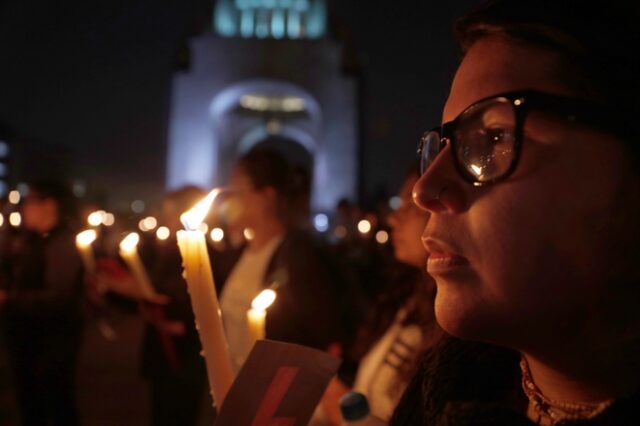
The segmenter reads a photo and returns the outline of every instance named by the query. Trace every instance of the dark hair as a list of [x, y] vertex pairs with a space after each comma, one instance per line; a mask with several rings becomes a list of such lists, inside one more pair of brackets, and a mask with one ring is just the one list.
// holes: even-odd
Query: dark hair
[[289, 222], [291, 210], [291, 208], [298, 196], [298, 190], [296, 187], [296, 181], [293, 177], [292, 168], [283, 155], [276, 151], [269, 149], [253, 149], [239, 159], [237, 164], [248, 176], [255, 189], [261, 190], [268, 187], [273, 188], [277, 195], [278, 201], [278, 214], [284, 222]]
[[[614, 0], [604, 2], [590, 2], [578, 0], [495, 0], [483, 4], [480, 8], [458, 20], [454, 28], [463, 56], [475, 42], [485, 37], [496, 36], [558, 53], [562, 61], [560, 78], [580, 96], [603, 105], [619, 114], [620, 122], [629, 128], [627, 133], [633, 136], [633, 122], [639, 118], [637, 101], [640, 87], [636, 82], [640, 69], [637, 53], [640, 32], [638, 2]], [[519, 391], [518, 351], [476, 342], [462, 341], [443, 332], [440, 343], [425, 354], [424, 364], [407, 389], [391, 421], [390, 425], [427, 424], [465, 424], [518, 425], [531, 424], [525, 416], [512, 410], [511, 402], [523, 396], [512, 394]], [[617, 405], [605, 414], [617, 419], [629, 414]], [[602, 423], [596, 418], [583, 424], [627, 424], [627, 422], [606, 422], [611, 417], [604, 417]], [[636, 159], [640, 158], [639, 143], [627, 143]]]
[[77, 219], [77, 204], [72, 192], [68, 185], [60, 182], [50, 181], [33, 181], [28, 184], [29, 192], [29, 196], [41, 199], [53, 199], [58, 208], [59, 225], [67, 225]]
[[190, 186], [185, 186], [170, 192], [165, 195], [165, 200], [173, 203], [181, 210], [187, 210], [192, 207], [206, 195], [206, 192], [200, 188], [195, 186], [189, 185]]
[[562, 61], [560, 79], [580, 96], [599, 103], [615, 112], [621, 123], [634, 138], [638, 134], [634, 125], [639, 116], [638, 99], [640, 86], [636, 83], [640, 70], [640, 63], [637, 56], [637, 48], [640, 41], [640, 13], [636, 2], [617, 0], [610, 0], [605, 3], [565, 0], [495, 0], [486, 3], [475, 11], [459, 19], [455, 25], [455, 32], [463, 54], [480, 38], [496, 35], [558, 53]]

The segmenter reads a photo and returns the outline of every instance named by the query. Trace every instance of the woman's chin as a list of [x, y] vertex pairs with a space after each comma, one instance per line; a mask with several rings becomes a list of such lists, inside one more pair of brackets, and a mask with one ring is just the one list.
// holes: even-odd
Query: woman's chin
[[435, 302], [435, 313], [436, 319], [440, 326], [448, 333], [456, 337], [468, 340], [487, 340], [491, 334], [487, 328], [494, 328], [489, 326], [492, 321], [491, 317], [487, 315], [486, 308], [481, 305], [477, 299], [449, 291], [438, 287]]

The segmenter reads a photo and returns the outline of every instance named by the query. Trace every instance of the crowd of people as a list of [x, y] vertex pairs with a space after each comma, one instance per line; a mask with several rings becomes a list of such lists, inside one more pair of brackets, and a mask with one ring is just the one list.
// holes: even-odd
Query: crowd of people
[[[414, 166], [402, 189], [398, 208], [386, 219], [363, 211], [343, 200], [332, 227], [321, 233], [311, 227], [309, 217], [302, 221], [297, 208], [308, 190], [292, 177], [296, 172], [281, 153], [270, 149], [254, 149], [239, 159], [209, 222], [224, 229], [224, 241], [208, 240], [232, 366], [238, 373], [254, 344], [246, 316], [254, 297], [265, 287], [277, 290], [277, 301], [268, 311], [265, 338], [304, 345], [327, 351], [344, 358], [344, 365], [313, 420], [325, 425], [340, 424], [338, 397], [352, 387], [371, 395], [372, 401], [379, 400], [380, 415], [388, 418], [401, 395], [424, 344], [422, 325], [434, 322], [429, 300], [435, 288], [422, 269], [426, 256], [416, 231], [423, 227], [427, 216], [411, 202], [411, 188], [419, 174]], [[21, 226], [3, 225], [0, 296], [3, 323], [23, 424], [78, 424], [75, 372], [84, 321], [108, 323], [109, 309], [136, 310], [146, 325], [140, 346], [140, 372], [148, 384], [151, 425], [197, 425], [202, 396], [207, 392], [206, 372], [175, 233], [183, 227], [179, 216], [206, 196], [204, 189], [185, 187], [167, 194], [159, 207], [158, 223], [170, 230], [163, 240], [151, 233], [143, 234], [138, 250], [154, 290], [153, 298], [141, 292], [135, 276], [117, 254], [118, 237], [127, 235], [126, 229], [97, 225], [98, 237], [92, 244], [97, 266], [87, 271], [74, 238], [87, 225], [85, 217], [78, 217], [79, 200], [62, 184], [51, 182], [33, 182], [18, 205], [5, 204], [5, 214], [10, 208], [22, 214]], [[361, 233], [356, 224], [367, 217], [371, 229]], [[377, 230], [385, 230], [385, 239], [375, 239]], [[368, 354], [368, 367], [356, 368]]]
[[[419, 147], [419, 166], [406, 175], [395, 210], [385, 217], [371, 217], [366, 237], [354, 230], [365, 214], [354, 214], [347, 201], [337, 207], [331, 238], [323, 239], [309, 230], [304, 203], [309, 191], [283, 156], [276, 151], [255, 149], [239, 158], [219, 206], [229, 243], [224, 248], [211, 244], [214, 273], [233, 369], [240, 369], [253, 344], [245, 317], [254, 296], [267, 287], [279, 294], [266, 319], [266, 338], [316, 347], [344, 358], [343, 368], [329, 385], [313, 416], [313, 425], [340, 425], [338, 398], [352, 388], [368, 397], [372, 415], [390, 425], [640, 425], [638, 407], [640, 326], [638, 260], [640, 197], [636, 119], [638, 59], [628, 44], [638, 39], [638, 6], [611, 0], [606, 9], [581, 2], [494, 0], [455, 23], [462, 54], [440, 124], [424, 134]], [[162, 206], [162, 221], [171, 231], [168, 241], [144, 240], [140, 252], [157, 295], [151, 300], [135, 290], [135, 279], [109, 250], [99, 253], [96, 271], [84, 270], [74, 243], [71, 197], [60, 185], [33, 183], [21, 204], [22, 229], [4, 227], [0, 287], [0, 309], [24, 424], [76, 425], [74, 367], [80, 339], [83, 300], [102, 307], [111, 300], [133, 299], [147, 324], [142, 345], [143, 373], [149, 382], [152, 425], [194, 425], [198, 415], [197, 396], [206, 390], [206, 375], [175, 238], [180, 214], [205, 195], [201, 189], [189, 187], [167, 194]], [[371, 235], [388, 226], [392, 245], [379, 244]]]

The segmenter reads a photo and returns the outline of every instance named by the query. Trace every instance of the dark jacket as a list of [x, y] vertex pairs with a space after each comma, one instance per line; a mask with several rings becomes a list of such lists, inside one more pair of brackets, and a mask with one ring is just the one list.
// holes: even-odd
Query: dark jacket
[[[524, 414], [528, 402], [520, 386], [521, 375], [519, 366], [520, 354], [514, 351], [481, 343], [467, 342], [451, 337], [445, 337], [438, 347], [426, 355], [424, 364], [407, 389], [389, 424], [393, 426], [476, 426], [484, 425], [501, 426], [534, 425]], [[630, 397], [620, 400], [602, 414], [590, 421], [578, 422], [567, 422], [562, 425], [616, 426], [633, 425], [640, 425], [640, 412], [637, 408], [640, 401], [640, 395], [636, 394]]]
[[81, 306], [83, 290], [82, 280], [83, 272], [81, 260], [75, 247], [75, 236], [71, 231], [64, 228], [58, 228], [43, 236], [33, 233], [24, 233], [13, 238], [11, 244], [11, 251], [8, 255], [5, 283], [8, 299], [3, 309], [6, 322], [8, 342], [28, 341], [33, 338], [56, 340], [62, 336], [77, 336], [81, 329]]
[[162, 341], [162, 335], [154, 324], [147, 323], [144, 333], [143, 340], [141, 365], [143, 376], [156, 378], [165, 375], [184, 377], [195, 377], [204, 376], [204, 360], [200, 354], [201, 348], [198, 333], [195, 327], [195, 321], [186, 282], [183, 277], [182, 259], [177, 244], [174, 239], [165, 241], [154, 248], [145, 259], [149, 267], [149, 275], [156, 292], [169, 296], [170, 301], [167, 305], [150, 307], [150, 314], [155, 315], [160, 315], [168, 321], [178, 321], [183, 323], [185, 327], [185, 335], [164, 336], [170, 343], [171, 349], [177, 361], [177, 367], [173, 365], [167, 350]]
[[[274, 288], [277, 292], [276, 302], [268, 309], [266, 321], [266, 338], [268, 339], [298, 344], [326, 350], [329, 344], [339, 340], [338, 320], [339, 316], [335, 295], [340, 282], [337, 272], [323, 249], [305, 231], [289, 231], [274, 252], [266, 270], [263, 282], [263, 288]], [[214, 261], [214, 273], [218, 290], [218, 295], [222, 293], [226, 279], [243, 251], [239, 250], [233, 255], [226, 256], [233, 261], [221, 273], [220, 262]]]

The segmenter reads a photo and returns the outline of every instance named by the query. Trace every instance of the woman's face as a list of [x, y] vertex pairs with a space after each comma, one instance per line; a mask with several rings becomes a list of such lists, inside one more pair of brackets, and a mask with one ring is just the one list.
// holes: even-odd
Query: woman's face
[[[540, 111], [533, 111], [527, 116], [520, 160], [516, 171], [503, 182], [477, 188], [462, 180], [454, 168], [450, 146], [446, 147], [414, 187], [414, 200], [431, 214], [423, 234], [423, 242], [429, 254], [427, 269], [437, 282], [436, 317], [445, 330], [460, 337], [491, 342], [522, 349], [529, 345], [574, 335], [607, 308], [621, 283], [638, 281], [638, 268], [634, 266], [638, 226], [634, 217], [638, 211], [638, 181], [620, 142], [591, 128], [567, 122]], [[495, 37], [487, 37], [473, 45], [458, 69], [443, 114], [443, 122], [448, 122], [477, 100], [504, 92], [527, 89], [568, 96], [576, 96], [560, 79], [558, 57], [553, 53]]]
[[273, 197], [269, 196], [274, 191], [268, 187], [261, 190], [256, 189], [248, 173], [241, 167], [236, 167], [232, 173], [230, 181], [230, 188], [233, 192], [228, 209], [228, 213], [229, 225], [237, 231], [241, 231], [245, 228], [253, 228], [257, 227], [261, 221], [259, 220], [260, 216], [268, 214], [273, 210], [271, 207]]
[[428, 217], [428, 213], [418, 208], [413, 202], [411, 196], [412, 189], [418, 178], [418, 175], [411, 175], [404, 182], [399, 195], [401, 199], [401, 206], [389, 216], [388, 222], [391, 227], [391, 238], [394, 250], [395, 257], [401, 262], [419, 268], [424, 267], [427, 256], [421, 241], [420, 236], [425, 226]]

